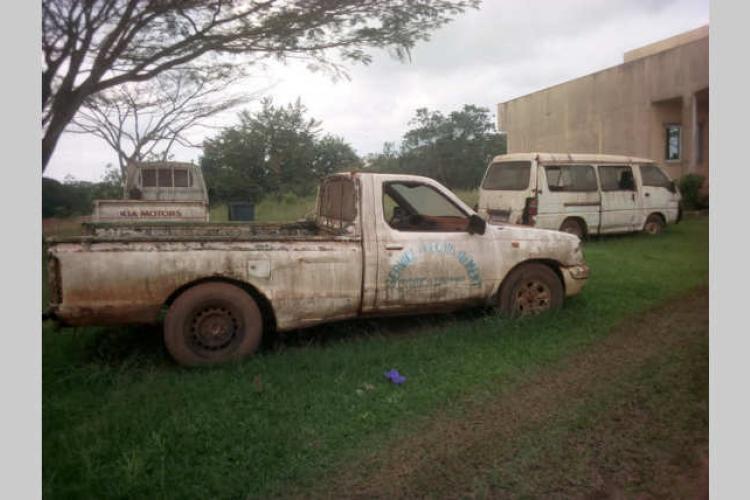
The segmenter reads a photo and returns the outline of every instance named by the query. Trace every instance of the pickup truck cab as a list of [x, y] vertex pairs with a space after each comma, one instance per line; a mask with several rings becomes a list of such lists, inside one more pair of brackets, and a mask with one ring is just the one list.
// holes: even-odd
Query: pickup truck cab
[[178, 362], [191, 366], [217, 363], [249, 355], [256, 350], [264, 332], [291, 330], [324, 322], [357, 317], [446, 311], [470, 306], [493, 305], [511, 316], [534, 314], [561, 307], [564, 297], [579, 293], [588, 276], [579, 238], [561, 232], [510, 226], [489, 226], [454, 194], [432, 179], [418, 176], [360, 173], [330, 175], [321, 183], [315, 212], [308, 221], [285, 224], [212, 223], [91, 224], [88, 236], [49, 241], [50, 316], [69, 325], [154, 323], [165, 310], [164, 331], [166, 347]]

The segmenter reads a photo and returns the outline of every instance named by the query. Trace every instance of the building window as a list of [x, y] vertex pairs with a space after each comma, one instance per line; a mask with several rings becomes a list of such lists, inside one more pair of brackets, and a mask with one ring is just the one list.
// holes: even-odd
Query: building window
[[681, 159], [681, 125], [670, 124], [665, 126], [666, 134], [666, 138], [665, 159], [669, 161], [677, 161]]

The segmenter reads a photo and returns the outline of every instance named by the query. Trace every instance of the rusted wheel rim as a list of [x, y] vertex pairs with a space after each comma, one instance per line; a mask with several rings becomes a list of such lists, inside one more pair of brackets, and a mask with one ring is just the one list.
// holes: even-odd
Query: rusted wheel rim
[[552, 296], [551, 291], [547, 284], [539, 280], [528, 280], [521, 283], [516, 290], [514, 297], [514, 312], [519, 316], [533, 315], [548, 311], [551, 307], [551, 300]]
[[646, 223], [645, 229], [648, 234], [657, 234], [660, 230], [660, 225], [658, 222], [654, 221], [650, 221]]
[[239, 318], [231, 309], [223, 306], [213, 306], [204, 308], [196, 312], [186, 326], [191, 346], [196, 352], [211, 353], [225, 349], [237, 341], [241, 327]]

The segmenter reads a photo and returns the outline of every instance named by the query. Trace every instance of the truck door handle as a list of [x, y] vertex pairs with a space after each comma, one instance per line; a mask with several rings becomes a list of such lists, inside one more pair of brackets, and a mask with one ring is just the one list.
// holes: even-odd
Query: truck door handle
[[648, 192], [643, 195], [646, 197], [650, 197], [650, 192], [649, 194]]
[[403, 245], [399, 244], [386, 244], [385, 246], [386, 250], [401, 250], [404, 248]]

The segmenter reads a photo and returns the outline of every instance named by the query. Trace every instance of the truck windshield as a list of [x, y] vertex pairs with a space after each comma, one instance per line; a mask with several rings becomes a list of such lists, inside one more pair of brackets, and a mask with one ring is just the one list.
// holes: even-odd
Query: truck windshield
[[523, 161], [521, 162], [508, 162], [494, 163], [489, 167], [483, 183], [482, 188], [486, 190], [525, 190], [529, 187], [530, 171], [530, 162]]

